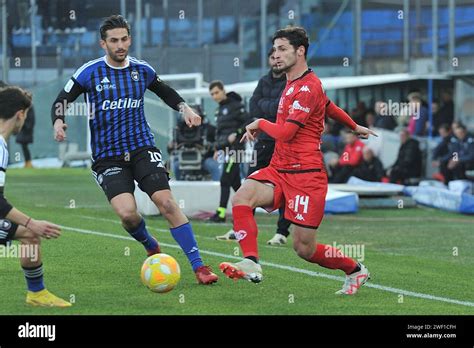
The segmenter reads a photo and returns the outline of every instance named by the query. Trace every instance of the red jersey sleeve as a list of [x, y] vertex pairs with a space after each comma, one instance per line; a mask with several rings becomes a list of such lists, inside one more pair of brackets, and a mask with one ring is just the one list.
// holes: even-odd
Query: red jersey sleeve
[[350, 116], [346, 114], [343, 110], [333, 103], [332, 101], [328, 100], [327, 102], [326, 111], [326, 115], [331, 118], [353, 130], [355, 129], [357, 125]]
[[291, 140], [296, 134], [300, 127], [294, 124], [284, 125], [280, 125], [276, 124], [262, 118], [259, 123], [259, 129], [260, 129], [276, 140], [287, 141]]

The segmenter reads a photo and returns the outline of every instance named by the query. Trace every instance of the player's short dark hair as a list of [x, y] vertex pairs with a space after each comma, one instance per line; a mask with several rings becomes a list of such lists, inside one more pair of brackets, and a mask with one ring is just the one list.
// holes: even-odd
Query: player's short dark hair
[[106, 18], [105, 18], [100, 27], [100, 32], [101, 38], [102, 40], [106, 40], [107, 36], [107, 31], [110, 30], [118, 28], [123, 28], [127, 29], [128, 35], [130, 35], [130, 25], [126, 19], [123, 16], [119, 15], [113, 15]]
[[0, 89], [0, 119], [9, 119], [13, 117], [18, 111], [22, 110], [26, 110], [30, 108], [32, 104], [32, 99], [31, 94], [20, 88], [16, 86], [8, 86]]
[[218, 80], [213, 80], [215, 81], [211, 81], [209, 85], [209, 90], [211, 90], [215, 87], [217, 87], [221, 90], [224, 90], [224, 85], [222, 81]]
[[288, 27], [281, 29], [277, 30], [273, 36], [272, 43], [274, 44], [275, 40], [279, 38], [287, 39], [293, 47], [297, 50], [301, 45], [306, 49], [304, 54], [306, 59], [309, 45], [309, 39], [307, 34], [304, 28], [300, 27]]

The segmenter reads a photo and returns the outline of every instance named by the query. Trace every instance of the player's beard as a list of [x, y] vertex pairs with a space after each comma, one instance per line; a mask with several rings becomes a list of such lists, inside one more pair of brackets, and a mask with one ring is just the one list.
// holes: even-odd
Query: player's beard
[[276, 66], [272, 66], [272, 73], [276, 75], [278, 75], [283, 73], [282, 69], [280, 69]]
[[119, 57], [117, 53], [112, 51], [108, 49], [108, 54], [111, 60], [112, 60], [118, 63], [122, 63], [126, 58], [128, 54], [128, 50], [122, 50], [123, 54], [123, 57]]
[[296, 59], [296, 54], [292, 57], [293, 59], [288, 64], [284, 65], [280, 68], [279, 69], [277, 65], [277, 68], [280, 73], [288, 73], [291, 68], [296, 65], [297, 60]]

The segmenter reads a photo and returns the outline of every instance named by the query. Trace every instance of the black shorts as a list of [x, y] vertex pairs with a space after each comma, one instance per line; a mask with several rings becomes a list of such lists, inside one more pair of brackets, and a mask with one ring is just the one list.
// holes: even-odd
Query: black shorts
[[94, 162], [92, 166], [93, 175], [96, 181], [105, 193], [109, 201], [114, 197], [123, 193], [129, 193], [133, 194], [135, 190], [135, 185], [134, 181], [137, 181], [139, 188], [151, 197], [156, 192], [162, 190], [170, 189], [169, 182], [169, 175], [164, 166], [160, 150], [155, 147], [147, 147], [134, 150], [128, 154], [100, 159]]
[[16, 232], [18, 228], [18, 225], [14, 223], [7, 219], [0, 219], [0, 245], [7, 245], [9, 241], [13, 240]]

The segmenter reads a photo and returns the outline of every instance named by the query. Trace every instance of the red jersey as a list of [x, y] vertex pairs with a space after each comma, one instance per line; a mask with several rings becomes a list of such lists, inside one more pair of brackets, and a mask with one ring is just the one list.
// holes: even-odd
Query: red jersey
[[356, 140], [353, 144], [346, 144], [343, 151], [338, 163], [342, 166], [358, 166], [363, 160], [362, 151], [365, 145], [360, 140]]
[[300, 128], [294, 137], [288, 141], [284, 141], [276, 140], [275, 150], [270, 165], [280, 171], [298, 172], [313, 169], [317, 169], [324, 170], [323, 156], [320, 150], [321, 136], [324, 130], [324, 120], [328, 101], [319, 78], [309, 69], [300, 77], [292, 81], [288, 81], [280, 99], [277, 115], [276, 124], [283, 126], [287, 122], [291, 122], [298, 125]]

